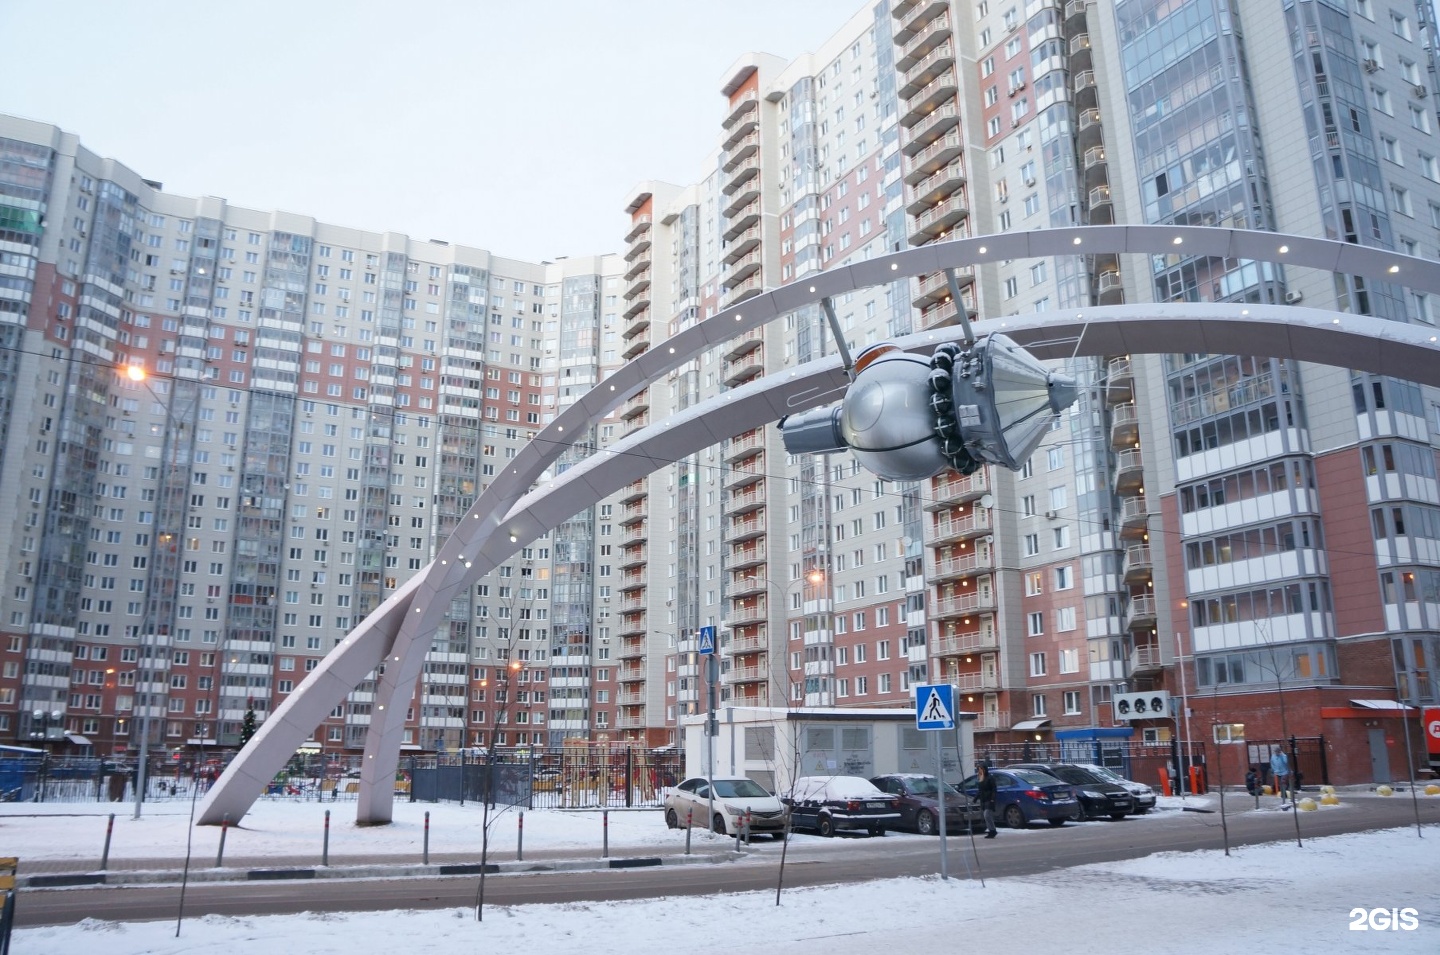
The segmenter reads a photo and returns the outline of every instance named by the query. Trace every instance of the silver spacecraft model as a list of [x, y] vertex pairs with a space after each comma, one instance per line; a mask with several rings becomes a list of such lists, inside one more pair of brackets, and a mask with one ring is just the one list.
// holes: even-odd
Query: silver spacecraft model
[[1078, 392], [1073, 378], [1053, 372], [1007, 336], [993, 333], [982, 340], [939, 345], [928, 360], [888, 342], [869, 346], [855, 357], [851, 382], [841, 403], [782, 418], [779, 424], [786, 450], [793, 454], [852, 450], [862, 465], [877, 476], [896, 481], [915, 481], [936, 475], [949, 468], [967, 476], [987, 462], [1018, 470], [1039, 445], [1055, 417], [1074, 402]]

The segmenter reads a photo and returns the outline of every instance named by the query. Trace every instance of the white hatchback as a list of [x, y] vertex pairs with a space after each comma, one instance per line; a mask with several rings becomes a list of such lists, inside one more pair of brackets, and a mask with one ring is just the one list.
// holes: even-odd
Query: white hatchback
[[702, 776], [686, 779], [668, 793], [664, 802], [665, 819], [668, 829], [684, 828], [698, 821], [702, 827], [709, 816], [709, 829], [717, 833], [736, 836], [748, 815], [748, 823], [751, 834], [768, 833], [783, 837], [785, 826], [785, 809], [780, 800], [759, 784], [744, 776], [716, 776], [713, 781]]

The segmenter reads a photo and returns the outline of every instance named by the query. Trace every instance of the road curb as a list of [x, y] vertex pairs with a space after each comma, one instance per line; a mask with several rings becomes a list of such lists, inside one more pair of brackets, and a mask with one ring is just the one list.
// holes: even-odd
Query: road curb
[[[482, 874], [511, 875], [547, 872], [642, 868], [669, 865], [719, 864], [745, 858], [745, 853], [730, 851], [723, 853], [683, 856], [653, 856], [606, 859], [579, 859], [532, 862], [426, 864], [390, 864], [267, 868], [208, 868], [191, 870], [188, 875], [189, 882], [219, 883], [257, 881], [288, 881], [419, 877], [424, 878], [458, 877]], [[187, 878], [182, 869], [155, 869], [38, 874], [16, 877], [17, 889], [42, 890], [178, 883]]]

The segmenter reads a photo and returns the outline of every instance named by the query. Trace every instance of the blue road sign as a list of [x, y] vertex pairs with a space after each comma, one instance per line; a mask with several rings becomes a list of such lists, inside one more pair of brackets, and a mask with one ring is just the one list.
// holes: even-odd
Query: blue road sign
[[699, 633], [699, 653], [703, 655], [710, 655], [715, 653], [715, 631], [713, 626], [705, 626], [700, 628]]
[[954, 685], [950, 684], [916, 685], [916, 725], [918, 730], [949, 730], [955, 727]]

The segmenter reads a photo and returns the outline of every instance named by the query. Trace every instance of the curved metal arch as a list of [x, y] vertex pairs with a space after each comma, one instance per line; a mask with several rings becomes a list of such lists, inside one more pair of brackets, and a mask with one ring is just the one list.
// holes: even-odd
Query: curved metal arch
[[[479, 498], [436, 557], [350, 633], [271, 716], [207, 795], [200, 809], [200, 825], [240, 818], [303, 740], [372, 670], [381, 665], [364, 757], [357, 820], [372, 823], [389, 822], [393, 811], [392, 773], [398, 762], [405, 712], [427, 651], [452, 597], [551, 526], [540, 518], [569, 507], [556, 523], [639, 476], [612, 485], [612, 475], [633, 473], [611, 462], [642, 463], [642, 475], [734, 434], [832, 399], [846, 382], [837, 358], [804, 366], [716, 397], [639, 433], [527, 493], [566, 448], [624, 400], [705, 350], [805, 305], [850, 291], [942, 269], [1013, 258], [1104, 252], [1194, 254], [1265, 260], [1362, 275], [1440, 294], [1440, 263], [1330, 240], [1202, 227], [1094, 226], [960, 239], [908, 250], [818, 274], [723, 310], [642, 354], [566, 409], [530, 443]], [[1044, 359], [1081, 355], [1187, 351], [1274, 355], [1368, 370], [1440, 385], [1435, 336], [1416, 326], [1327, 311], [1274, 305], [1124, 305], [986, 321], [980, 330], [1002, 330]], [[960, 337], [960, 329], [942, 329], [906, 337], [901, 346], [917, 349]]]

